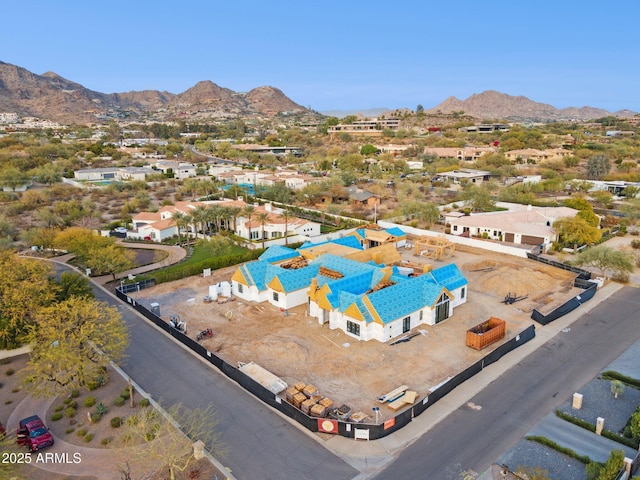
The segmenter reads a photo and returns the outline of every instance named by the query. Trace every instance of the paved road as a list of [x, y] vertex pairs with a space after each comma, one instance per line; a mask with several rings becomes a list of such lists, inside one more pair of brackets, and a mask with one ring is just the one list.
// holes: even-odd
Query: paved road
[[461, 471], [483, 472], [545, 416], [596, 376], [599, 372], [639, 339], [638, 314], [640, 307], [640, 297], [636, 288], [624, 288], [573, 323], [569, 331], [559, 334], [498, 378], [469, 401], [474, 405], [459, 408], [405, 450], [381, 473], [374, 478], [381, 480], [402, 478], [407, 480], [416, 479], [459, 480]]
[[[228, 456], [220, 459], [225, 466], [231, 468], [233, 475], [240, 480], [249, 479], [325, 480], [351, 479], [360, 473], [311, 438], [309, 434], [291, 426], [289, 422], [258, 400], [249, 395], [239, 386], [185, 350], [163, 332], [142, 319], [131, 309], [100, 289], [94, 288], [97, 298], [118, 307], [129, 328], [131, 345], [127, 352], [128, 358], [120, 364], [123, 370], [155, 399], [166, 405], [180, 403], [191, 408], [214, 405], [220, 421], [218, 427], [229, 450]], [[57, 264], [56, 269], [69, 268]]]

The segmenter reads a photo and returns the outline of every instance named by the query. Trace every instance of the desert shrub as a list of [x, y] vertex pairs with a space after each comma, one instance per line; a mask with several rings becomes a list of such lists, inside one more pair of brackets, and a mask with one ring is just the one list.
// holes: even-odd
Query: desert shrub
[[64, 406], [60, 405], [59, 405], [55, 407], [54, 411], [57, 412], [61, 412], [64, 408]]
[[86, 388], [90, 391], [92, 391], [96, 390], [99, 386], [97, 381], [93, 380], [92, 381], [88, 381], [86, 384]]
[[119, 428], [122, 424], [122, 418], [120, 417], [115, 417], [111, 419], [110, 424], [112, 428]]
[[125, 399], [121, 396], [120, 396], [115, 399], [114, 404], [116, 406], [123, 406], [125, 403]]
[[92, 413], [90, 417], [91, 419], [91, 423], [95, 423], [99, 422], [99, 421], [102, 417], [101, 415], [97, 413]]
[[[634, 249], [640, 249], [640, 240], [637, 239], [633, 239], [631, 242], [631, 247]], [[637, 233], [636, 232], [632, 232], [635, 233], [637, 236]]]
[[12, 389], [12, 393], [16, 393], [20, 391], [20, 387], [16, 387]]
[[111, 443], [112, 439], [111, 437], [108, 437], [103, 439], [102, 438], [101, 443], [104, 447], [105, 446], [109, 445]]
[[12, 376], [15, 372], [15, 370], [11, 368], [10, 368], [8, 369], [7, 369], [5, 373], [7, 377], [8, 376]]
[[67, 428], [65, 432], [66, 434], [70, 434], [74, 432], [75, 431], [75, 427], [71, 427]]
[[8, 405], [12, 403], [14, 401], [12, 400], [7, 400], [3, 403], [6, 405]]
[[150, 403], [149, 399], [145, 398], [142, 398], [139, 403], [140, 407], [147, 407], [151, 404]]
[[101, 402], [96, 405], [96, 413], [101, 416], [107, 413], [107, 407]]
[[83, 440], [87, 443], [88, 443], [94, 438], [94, 434], [93, 433], [89, 433], [85, 435], [84, 434]]
[[73, 391], [72, 389], [71, 395], [70, 393], [71, 398], [78, 398], [80, 394], [80, 391], [76, 389], [74, 389]]
[[63, 403], [68, 406], [72, 401], [72, 398], [70, 397], [68, 397], [63, 400]]
[[53, 414], [52, 413], [51, 420], [53, 421], [57, 421], [61, 419], [62, 419], [63, 415], [61, 412], [57, 412]]
[[126, 400], [130, 398], [130, 395], [129, 390], [127, 387], [120, 395], [122, 398]]
[[92, 396], [85, 398], [84, 402], [84, 406], [86, 407], [90, 407], [94, 406], [96, 402], [96, 398]]
[[77, 412], [77, 411], [75, 408], [71, 407], [65, 409], [64, 414], [66, 417], [71, 418], [75, 416]]
[[611, 279], [614, 281], [625, 284], [629, 283], [629, 274], [624, 272], [617, 272], [612, 275]]
[[82, 437], [86, 435], [87, 434], [87, 430], [85, 429], [79, 429], [81, 430], [77, 430], [76, 434], [78, 435], [76, 436]]
[[2, 358], [4, 359], [0, 359], [0, 365], [6, 365], [11, 363], [11, 358]]

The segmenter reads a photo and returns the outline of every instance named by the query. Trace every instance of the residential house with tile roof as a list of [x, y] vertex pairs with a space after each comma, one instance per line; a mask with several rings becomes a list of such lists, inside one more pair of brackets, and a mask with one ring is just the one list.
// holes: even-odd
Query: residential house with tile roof
[[510, 243], [540, 247], [544, 251], [548, 250], [557, 237], [552, 225], [557, 219], [568, 217], [574, 217], [579, 211], [566, 207], [533, 207], [529, 205], [514, 211], [491, 212], [472, 214], [468, 216], [446, 217], [451, 227], [451, 234], [456, 235], [472, 237], [476, 236]]
[[[264, 234], [264, 241], [270, 241], [287, 237], [294, 237], [292, 241], [320, 235], [321, 227], [319, 223], [296, 217], [292, 217], [287, 220], [281, 217], [282, 210], [275, 208], [270, 204], [255, 206], [254, 215], [251, 219], [241, 212], [235, 221], [229, 220], [225, 222], [226, 228], [233, 231], [237, 235], [248, 240], [261, 241]], [[190, 216], [198, 206], [210, 207], [215, 206], [245, 208], [248, 204], [242, 200], [222, 200], [224, 201], [188, 202], [177, 202], [173, 205], [164, 206], [156, 212], [142, 212], [132, 217], [133, 231], [128, 232], [128, 238], [147, 239], [159, 241], [178, 235], [178, 228], [172, 218], [177, 211]], [[195, 236], [194, 226], [191, 225], [182, 230], [181, 234]], [[267, 218], [263, 226], [254, 216], [261, 213], [267, 213]], [[204, 232], [198, 232], [201, 237]]]

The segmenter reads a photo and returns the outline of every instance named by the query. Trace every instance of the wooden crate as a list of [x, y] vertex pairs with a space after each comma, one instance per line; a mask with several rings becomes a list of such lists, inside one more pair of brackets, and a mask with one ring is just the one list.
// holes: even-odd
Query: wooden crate
[[310, 409], [317, 403], [313, 400], [311, 399], [307, 399], [301, 403], [300, 408], [303, 412], [303, 413], [308, 414], [310, 413]]
[[299, 383], [294, 384], [294, 388], [298, 390], [300, 392], [302, 392], [306, 386], [306, 384], [302, 382], [297, 382]]
[[323, 418], [326, 414], [327, 410], [327, 408], [319, 404], [316, 404], [311, 407], [309, 414], [313, 417]]
[[318, 390], [314, 385], [310, 384], [306, 386], [302, 391], [307, 397], [307, 398], [311, 398], [314, 395], [318, 393]]
[[293, 396], [293, 404], [296, 408], [300, 408], [301, 404], [308, 399], [307, 398], [303, 393], [300, 392]]
[[480, 350], [493, 343], [498, 341], [504, 337], [506, 333], [506, 322], [503, 320], [495, 317], [491, 317], [486, 321], [473, 327], [466, 332], [466, 345], [477, 350]]
[[327, 410], [333, 407], [334, 403], [331, 399], [325, 397], [321, 400], [318, 403], [326, 408]]

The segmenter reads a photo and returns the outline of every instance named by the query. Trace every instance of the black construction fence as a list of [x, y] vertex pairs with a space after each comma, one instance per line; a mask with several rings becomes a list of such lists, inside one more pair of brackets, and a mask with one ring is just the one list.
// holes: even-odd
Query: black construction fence
[[599, 285], [591, 280], [591, 272], [559, 262], [537, 255], [527, 254], [528, 258], [549, 265], [576, 273], [577, 277], [574, 281], [574, 286], [583, 289], [584, 291], [570, 299], [552, 311], [546, 314], [542, 313], [536, 309], [532, 310], [531, 318], [542, 325], [546, 325], [571, 312], [587, 301], [593, 298]]
[[[511, 351], [527, 342], [535, 337], [535, 325], [530, 326], [451, 379], [435, 388], [417, 404], [380, 424], [373, 423], [356, 423], [340, 420], [311, 417], [289, 403], [283, 398], [275, 394], [235, 367], [229, 364], [194, 340], [173, 327], [166, 321], [125, 294], [124, 286], [115, 288], [117, 297], [128, 304], [156, 325], [216, 367], [227, 376], [235, 381], [246, 390], [270, 406], [291, 418], [312, 432], [320, 431], [320, 423], [329, 420], [331, 425], [338, 425], [336, 434], [349, 438], [367, 438], [371, 440], [382, 438], [405, 426], [432, 405], [463, 383], [480, 372], [485, 367], [497, 361]], [[326, 428], [321, 430], [327, 432]]]

